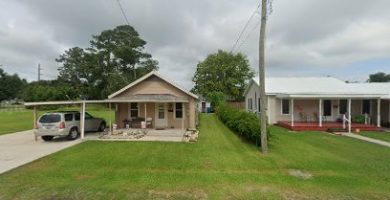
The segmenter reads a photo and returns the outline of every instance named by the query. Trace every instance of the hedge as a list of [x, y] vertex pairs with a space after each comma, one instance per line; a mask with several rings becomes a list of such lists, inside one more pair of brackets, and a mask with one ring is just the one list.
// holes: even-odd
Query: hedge
[[[253, 113], [248, 112], [231, 107], [226, 104], [220, 104], [216, 110], [216, 113], [219, 119], [228, 127], [237, 134], [247, 140], [253, 143], [257, 146], [261, 144], [260, 139], [260, 125], [259, 118]], [[266, 135], [269, 136], [268, 130]]]

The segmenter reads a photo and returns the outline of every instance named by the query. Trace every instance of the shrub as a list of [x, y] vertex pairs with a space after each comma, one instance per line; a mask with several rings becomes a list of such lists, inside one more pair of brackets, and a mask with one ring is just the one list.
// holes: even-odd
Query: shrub
[[[224, 124], [241, 137], [257, 145], [260, 144], [260, 125], [259, 120], [255, 114], [234, 108], [222, 102], [217, 108], [216, 113], [218, 117]], [[267, 129], [267, 134], [269, 137], [269, 132]]]
[[353, 120], [353, 122], [358, 123], [365, 123], [365, 116], [363, 115], [357, 115], [359, 116], [355, 116]]

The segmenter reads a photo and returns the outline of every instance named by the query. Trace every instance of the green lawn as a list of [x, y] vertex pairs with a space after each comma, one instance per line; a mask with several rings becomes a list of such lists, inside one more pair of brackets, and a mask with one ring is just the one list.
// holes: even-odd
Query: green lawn
[[[263, 156], [254, 146], [243, 141], [229, 130], [212, 115], [201, 115], [200, 140], [195, 144], [185, 143], [153, 142], [108, 142], [88, 141], [9, 172], [0, 176], [0, 199], [206, 199], [357, 199], [390, 199], [390, 149], [381, 146], [350, 138], [315, 132], [291, 133], [279, 127], [271, 127], [273, 138], [270, 144], [269, 155]], [[302, 179], [289, 174], [289, 170], [299, 170], [313, 175], [312, 179]]]
[[[0, 112], [0, 135], [10, 133], [21, 131], [28, 130], [33, 128], [33, 110], [29, 110], [25, 109], [27, 110], [14, 111], [10, 112]], [[87, 112], [94, 116], [94, 117], [98, 117], [106, 119], [107, 122], [109, 122], [109, 113], [108, 109], [101, 106], [91, 106], [86, 108]], [[58, 110], [77, 110], [80, 108], [62, 108]], [[39, 111], [39, 116], [43, 114], [49, 111]], [[112, 119], [114, 120], [115, 119], [115, 115], [113, 111], [112, 112]], [[53, 111], [55, 110], [50, 110]]]
[[381, 140], [385, 141], [390, 142], [390, 132], [364, 132], [360, 133], [360, 135], [372, 138]]

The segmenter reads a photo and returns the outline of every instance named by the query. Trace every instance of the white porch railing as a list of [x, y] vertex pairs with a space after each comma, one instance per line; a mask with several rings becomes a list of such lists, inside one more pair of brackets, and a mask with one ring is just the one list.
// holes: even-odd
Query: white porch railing
[[343, 129], [346, 129], [346, 123], [348, 122], [349, 123], [351, 119], [348, 119], [344, 113], [343, 116]]

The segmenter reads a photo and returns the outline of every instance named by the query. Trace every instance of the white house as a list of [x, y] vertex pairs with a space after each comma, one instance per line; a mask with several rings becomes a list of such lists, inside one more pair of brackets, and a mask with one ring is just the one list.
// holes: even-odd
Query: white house
[[[356, 128], [364, 130], [376, 130], [383, 125], [388, 126], [390, 122], [390, 83], [348, 83], [332, 77], [285, 77], [271, 78], [269, 77], [265, 79], [265, 86], [267, 98], [267, 110], [268, 122], [271, 124], [278, 124], [294, 130], [324, 130], [328, 128], [337, 128], [342, 127], [351, 129]], [[259, 78], [254, 78], [250, 82], [248, 87], [245, 92], [246, 102], [246, 110], [257, 113], [260, 111]], [[351, 123], [359, 118], [364, 118], [364, 123]]]

